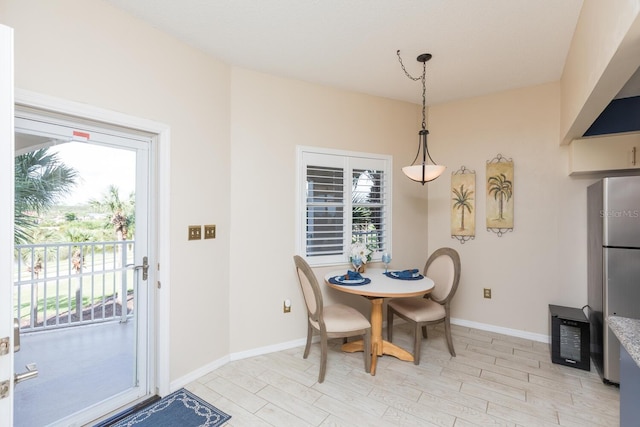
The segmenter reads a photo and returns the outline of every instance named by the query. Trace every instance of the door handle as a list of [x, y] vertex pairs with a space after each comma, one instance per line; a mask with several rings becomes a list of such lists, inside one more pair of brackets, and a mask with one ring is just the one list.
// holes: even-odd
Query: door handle
[[142, 276], [142, 280], [145, 281], [148, 279], [148, 271], [149, 267], [148, 258], [149, 257], [145, 256], [143, 258], [143, 263], [141, 267], [143, 272]]
[[19, 351], [20, 349], [20, 326], [18, 318], [14, 318], [14, 323], [13, 327], [14, 331], [14, 353]]
[[142, 269], [143, 274], [142, 275], [142, 280], [146, 281], [148, 278], [148, 272], [149, 268], [148, 257], [144, 255], [142, 265], [137, 265], [129, 264], [125, 267], [133, 267], [134, 270], [137, 270]]
[[26, 365], [27, 371], [19, 374], [15, 374], [14, 379], [14, 386], [20, 382], [32, 379], [38, 376], [38, 372], [37, 367], [35, 363], [31, 363]]

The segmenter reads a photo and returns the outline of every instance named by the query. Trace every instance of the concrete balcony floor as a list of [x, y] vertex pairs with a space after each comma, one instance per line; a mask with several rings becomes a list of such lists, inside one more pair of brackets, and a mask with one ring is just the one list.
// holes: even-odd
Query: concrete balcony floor
[[26, 371], [25, 364], [36, 363], [39, 372], [37, 377], [20, 383], [16, 385], [14, 397], [14, 427], [36, 427], [45, 426], [99, 402], [132, 386], [134, 379], [134, 325], [132, 321], [126, 323], [113, 322], [31, 333], [21, 335], [21, 350], [15, 354], [15, 372], [20, 373]]

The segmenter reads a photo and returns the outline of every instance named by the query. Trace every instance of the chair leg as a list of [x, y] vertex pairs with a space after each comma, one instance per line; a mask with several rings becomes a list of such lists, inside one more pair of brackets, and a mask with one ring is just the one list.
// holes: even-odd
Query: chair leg
[[327, 341], [327, 337], [325, 334], [321, 334], [321, 362], [318, 382], [321, 383], [324, 381], [326, 370], [327, 356], [328, 348]]
[[428, 338], [427, 333], [427, 326], [425, 325], [423, 326], [422, 327], [422, 334], [423, 338], [427, 339]]
[[414, 334], [414, 349], [413, 353], [414, 359], [414, 363], [415, 365], [419, 365], [420, 360], [420, 356], [421, 344], [422, 338], [420, 333], [421, 327], [419, 323], [415, 323]]
[[451, 334], [451, 330], [450, 321], [449, 317], [445, 317], [445, 332], [448, 348], [450, 353], [454, 358], [456, 355], [454, 348]]
[[387, 341], [392, 342], [393, 334], [393, 310], [389, 307], [387, 307]]
[[371, 329], [367, 329], [363, 337], [364, 345], [364, 352], [365, 372], [370, 373], [371, 371]]
[[310, 350], [311, 343], [312, 341], [313, 329], [310, 323], [308, 323], [308, 331], [306, 344], [303, 356], [304, 360], [308, 357]]

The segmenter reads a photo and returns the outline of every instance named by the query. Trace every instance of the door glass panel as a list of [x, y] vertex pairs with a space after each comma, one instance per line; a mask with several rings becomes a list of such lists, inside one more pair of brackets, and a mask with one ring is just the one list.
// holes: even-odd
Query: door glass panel
[[[139, 346], [138, 337], [146, 337], [146, 330], [141, 330], [141, 325], [147, 325], [146, 289], [138, 280], [140, 274], [134, 268], [147, 253], [147, 142], [89, 128], [76, 128], [55, 123], [34, 122], [16, 118], [16, 163], [25, 167], [16, 169], [16, 229], [23, 234], [14, 251], [14, 316], [19, 319], [21, 331], [21, 349], [15, 356], [15, 370], [20, 373], [27, 364], [36, 363], [39, 377], [16, 385], [14, 400], [15, 426], [45, 425], [61, 420], [83, 419], [82, 413], [89, 409], [98, 416], [150, 393], [146, 375], [147, 348]], [[102, 407], [102, 413], [96, 413], [96, 407]], [[28, 198], [42, 198], [34, 202]]]

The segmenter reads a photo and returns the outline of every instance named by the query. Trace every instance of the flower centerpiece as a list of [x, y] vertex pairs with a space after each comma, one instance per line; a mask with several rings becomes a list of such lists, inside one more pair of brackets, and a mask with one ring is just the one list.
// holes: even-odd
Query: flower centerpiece
[[[358, 241], [352, 243], [350, 250], [350, 261], [358, 271], [364, 271], [365, 264], [369, 261], [371, 261], [373, 250], [368, 246], [362, 242]], [[358, 258], [361, 262], [359, 268], [356, 268], [356, 264], [355, 262]]]

